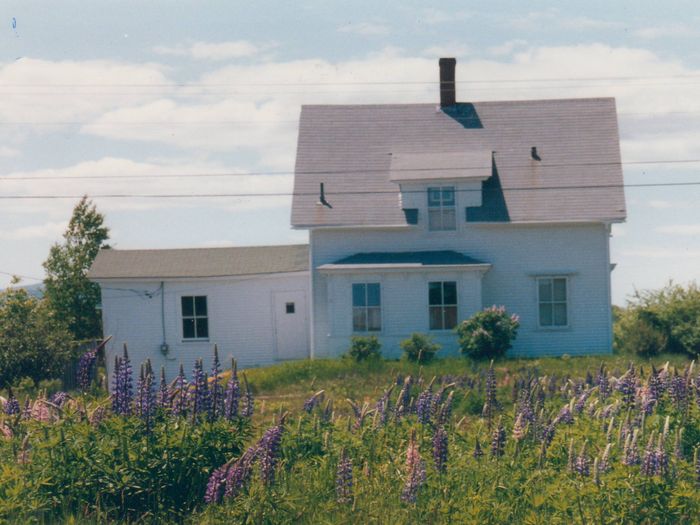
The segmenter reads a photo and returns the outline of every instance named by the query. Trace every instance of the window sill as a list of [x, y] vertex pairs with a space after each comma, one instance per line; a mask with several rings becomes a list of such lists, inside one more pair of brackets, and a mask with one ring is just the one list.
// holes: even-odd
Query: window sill
[[554, 326], [550, 327], [537, 327], [536, 330], [538, 332], [561, 332], [572, 331], [572, 327], [570, 326], [562, 326], [560, 327]]
[[210, 341], [210, 339], [208, 338], [197, 338], [195, 339], [181, 339], [182, 344], [183, 343], [206, 343]]

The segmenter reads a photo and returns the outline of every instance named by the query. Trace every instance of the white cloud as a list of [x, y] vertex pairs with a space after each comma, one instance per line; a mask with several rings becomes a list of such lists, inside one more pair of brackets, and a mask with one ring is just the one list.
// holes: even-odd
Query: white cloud
[[16, 157], [20, 155], [21, 151], [18, 149], [5, 146], [0, 146], [0, 158], [5, 158]]
[[173, 46], [157, 46], [153, 49], [157, 54], [190, 58], [196, 60], [219, 61], [241, 58], [247, 58], [257, 55], [274, 47], [274, 44], [257, 45], [247, 40], [236, 40], [238, 41], [214, 42], [206, 42], [198, 41], [187, 45]]
[[341, 26], [337, 29], [339, 32], [348, 33], [364, 36], [382, 36], [390, 33], [390, 29], [387, 25], [378, 23], [368, 22], [360, 22], [358, 23], [353, 23]]
[[19, 227], [13, 230], [5, 229], [0, 231], [0, 239], [7, 240], [21, 240], [44, 239], [54, 239], [59, 237], [65, 230], [67, 223], [66, 221], [59, 221], [55, 222], [48, 222], [44, 224]]
[[507, 41], [500, 45], [491, 47], [487, 50], [489, 54], [496, 56], [503, 56], [512, 54], [515, 50], [526, 46], [528, 41], [521, 39], [515, 39]]
[[677, 224], [675, 225], [661, 226], [654, 228], [655, 232], [669, 235], [678, 236], [700, 236], [700, 224]]
[[699, 33], [697, 29], [685, 24], [677, 23], [679, 24], [668, 24], [641, 28], [632, 32], [633, 35], [644, 39], [654, 39], [671, 37], [672, 38], [685, 38], [698, 36]]
[[471, 53], [470, 48], [462, 43], [456, 42], [452, 42], [442, 45], [437, 45], [426, 48], [421, 53], [421, 55], [429, 58], [452, 57], [465, 57]]
[[606, 20], [584, 16], [576, 15], [572, 16], [562, 12], [556, 8], [551, 8], [541, 11], [534, 11], [508, 20], [508, 25], [514, 28], [522, 30], [564, 29], [573, 30], [588, 30], [617, 29], [625, 26], [620, 22]]

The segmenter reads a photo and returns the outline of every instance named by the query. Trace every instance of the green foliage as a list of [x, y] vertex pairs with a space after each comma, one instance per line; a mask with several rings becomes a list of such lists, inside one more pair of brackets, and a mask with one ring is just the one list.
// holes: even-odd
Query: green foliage
[[459, 336], [459, 344], [463, 354], [475, 359], [492, 358], [503, 356], [512, 345], [512, 341], [516, 338], [519, 321], [517, 315], [508, 315], [504, 307], [493, 306], [476, 313], [469, 319], [461, 322], [456, 329]]
[[[147, 435], [143, 424], [135, 418], [125, 419], [112, 417], [95, 426], [81, 419], [78, 412], [67, 415], [60, 424], [52, 425], [29, 422], [15, 429], [19, 435], [12, 443], [0, 444], [0, 463], [6, 467], [0, 473], [0, 521], [28, 522], [34, 520], [58, 522], [63, 514], [102, 516], [98, 521], [126, 520], [142, 522], [179, 521], [201, 504], [208, 477], [213, 465], [218, 465], [239, 454], [244, 442], [251, 435], [247, 423], [241, 420], [231, 424], [221, 420], [211, 424], [195, 425], [184, 419], [161, 419], [155, 424], [151, 433]], [[29, 449], [28, 461], [19, 465], [13, 458], [22, 446]]]
[[700, 289], [694, 282], [686, 287], [670, 283], [660, 290], [637, 292], [626, 308], [618, 312], [615, 327], [615, 346], [618, 350], [643, 356], [652, 356], [663, 352], [684, 353], [693, 356], [700, 356]]
[[34, 382], [48, 378], [54, 378], [60, 376], [71, 357], [71, 335], [44, 299], [37, 299], [31, 296], [23, 289], [11, 288], [0, 293], [0, 387], [17, 382], [21, 378], [27, 377]]
[[401, 342], [400, 347], [404, 350], [404, 355], [409, 361], [416, 362], [423, 364], [432, 361], [436, 353], [442, 346], [434, 342], [431, 337], [421, 333], [413, 332], [409, 338]]
[[109, 237], [107, 228], [103, 226], [104, 218], [85, 195], [75, 207], [64, 237], [63, 243], [53, 245], [44, 264], [47, 276], [44, 282], [45, 289], [44, 293], [51, 306], [60, 319], [64, 320], [75, 340], [84, 340], [101, 336], [101, 320], [97, 307], [100, 302], [100, 286], [88, 280], [87, 273], [99, 250]]
[[380, 351], [381, 347], [381, 344], [376, 336], [352, 336], [350, 348], [348, 350], [348, 356], [357, 362], [379, 358], [381, 355]]

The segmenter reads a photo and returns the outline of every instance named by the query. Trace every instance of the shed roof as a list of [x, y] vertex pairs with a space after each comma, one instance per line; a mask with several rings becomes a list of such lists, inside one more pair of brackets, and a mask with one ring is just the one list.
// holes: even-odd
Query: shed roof
[[[432, 104], [356, 105], [319, 105], [303, 106], [300, 118], [292, 217], [294, 227], [349, 226], [403, 226], [408, 224], [401, 209], [400, 188], [391, 169], [393, 156], [447, 154], [453, 160], [456, 153], [493, 151], [493, 176], [482, 184], [496, 184], [499, 195], [484, 200], [486, 209], [492, 201], [505, 206], [494, 215], [513, 222], [539, 222], [622, 221], [626, 216], [616, 111], [614, 98], [573, 99], [463, 103], [441, 109]], [[325, 195], [332, 208], [317, 205], [320, 182], [325, 185]], [[492, 220], [494, 214], [485, 209], [480, 213], [470, 213], [472, 220]], [[480, 156], [473, 155], [475, 165], [463, 167], [482, 169]], [[531, 147], [536, 147], [540, 162], [531, 157]]]
[[180, 249], [128, 250], [106, 249], [100, 250], [88, 273], [88, 277], [93, 280], [114, 279], [159, 279], [236, 276], [307, 271], [309, 258], [308, 245], [284, 245], [280, 246], [235, 247]]

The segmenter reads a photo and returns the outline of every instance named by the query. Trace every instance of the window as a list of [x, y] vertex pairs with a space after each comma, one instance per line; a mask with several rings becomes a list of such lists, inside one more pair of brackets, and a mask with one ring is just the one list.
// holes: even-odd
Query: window
[[568, 327], [568, 312], [567, 304], [568, 292], [567, 287], [568, 281], [566, 277], [542, 277], [537, 279], [538, 287], [539, 319], [539, 327]]
[[285, 304], [285, 308], [286, 314], [294, 314], [295, 312], [295, 303], [293, 302], [288, 302]]
[[352, 285], [353, 317], [353, 331], [358, 332], [377, 331], [381, 331], [381, 300], [380, 287], [379, 283], [358, 283]]
[[430, 330], [445, 330], [454, 328], [457, 324], [457, 289], [456, 282], [451, 281], [445, 282], [429, 282], [429, 306]]
[[182, 296], [181, 301], [182, 315], [183, 339], [193, 340], [194, 339], [209, 339], [208, 325], [207, 296]]
[[428, 214], [429, 230], [437, 231], [456, 230], [455, 200], [455, 188], [452, 186], [434, 187], [428, 188]]

